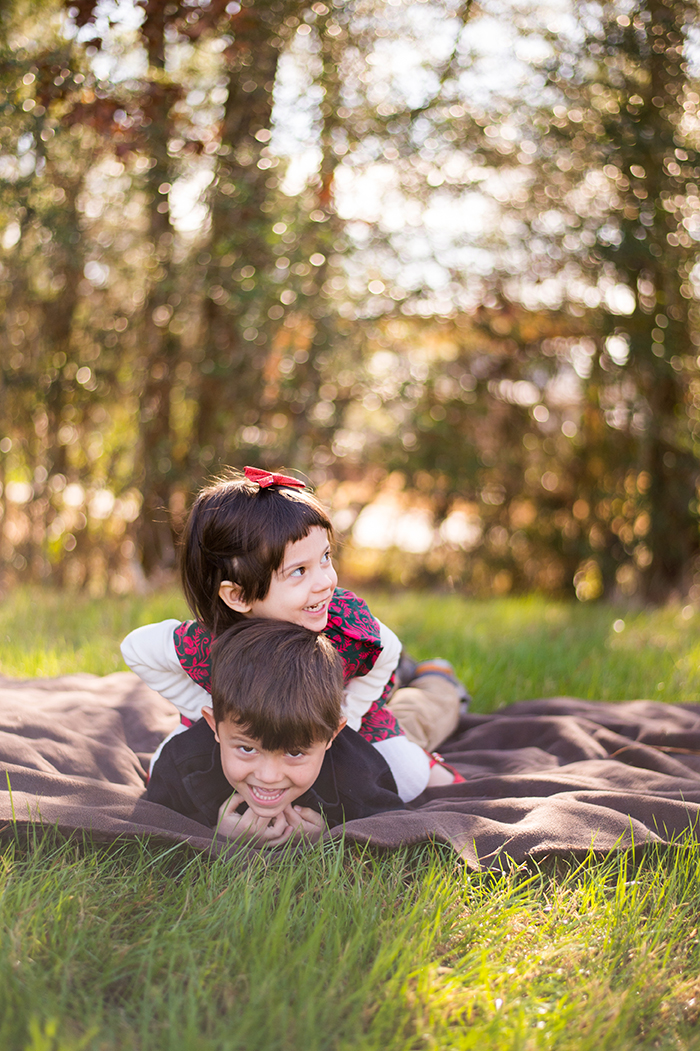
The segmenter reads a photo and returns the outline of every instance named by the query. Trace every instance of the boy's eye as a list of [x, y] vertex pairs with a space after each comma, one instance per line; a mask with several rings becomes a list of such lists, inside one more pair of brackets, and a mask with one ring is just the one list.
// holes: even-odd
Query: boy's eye
[[243, 754], [247, 756], [251, 756], [255, 754], [257, 750], [251, 746], [238, 745], [238, 750]]
[[289, 757], [294, 758], [298, 758], [303, 756], [306, 754], [302, 751], [287, 751], [285, 754]]

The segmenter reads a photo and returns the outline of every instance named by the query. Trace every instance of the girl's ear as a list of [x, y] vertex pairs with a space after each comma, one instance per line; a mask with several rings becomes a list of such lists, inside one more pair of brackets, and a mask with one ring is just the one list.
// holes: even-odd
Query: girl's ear
[[218, 594], [222, 601], [230, 608], [239, 613], [246, 614], [250, 612], [252, 608], [251, 604], [245, 601], [242, 597], [240, 586], [229, 581], [222, 581], [219, 590]]

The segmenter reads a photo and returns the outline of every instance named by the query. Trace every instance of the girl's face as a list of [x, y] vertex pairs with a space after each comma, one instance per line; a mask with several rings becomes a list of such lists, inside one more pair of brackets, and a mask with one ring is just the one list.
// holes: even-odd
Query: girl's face
[[[288, 621], [318, 632], [325, 628], [328, 620], [328, 607], [337, 583], [337, 572], [333, 569], [328, 533], [321, 527], [315, 525], [303, 539], [287, 545], [281, 566], [272, 577], [270, 589], [264, 599], [247, 603], [236, 598], [233, 585], [222, 584], [221, 597], [231, 607], [249, 616]], [[227, 586], [234, 590], [225, 592]]]

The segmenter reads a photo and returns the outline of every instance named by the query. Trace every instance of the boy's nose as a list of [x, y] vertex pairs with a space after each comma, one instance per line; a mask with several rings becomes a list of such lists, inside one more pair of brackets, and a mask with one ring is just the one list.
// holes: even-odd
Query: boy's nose
[[274, 784], [282, 780], [281, 770], [279, 761], [274, 756], [262, 757], [261, 761], [256, 770], [256, 776], [258, 780], [266, 784]]

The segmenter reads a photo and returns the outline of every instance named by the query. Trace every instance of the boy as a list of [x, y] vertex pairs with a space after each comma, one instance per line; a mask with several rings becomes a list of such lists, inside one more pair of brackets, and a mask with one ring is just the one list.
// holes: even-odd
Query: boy
[[214, 828], [226, 836], [277, 846], [293, 836], [317, 840], [326, 827], [384, 811], [403, 808], [392, 773], [383, 757], [342, 719], [343, 673], [341, 658], [326, 635], [286, 621], [251, 619], [234, 624], [218, 637], [212, 647], [212, 707], [203, 707], [203, 719], [167, 741], [154, 765], [146, 797]]

